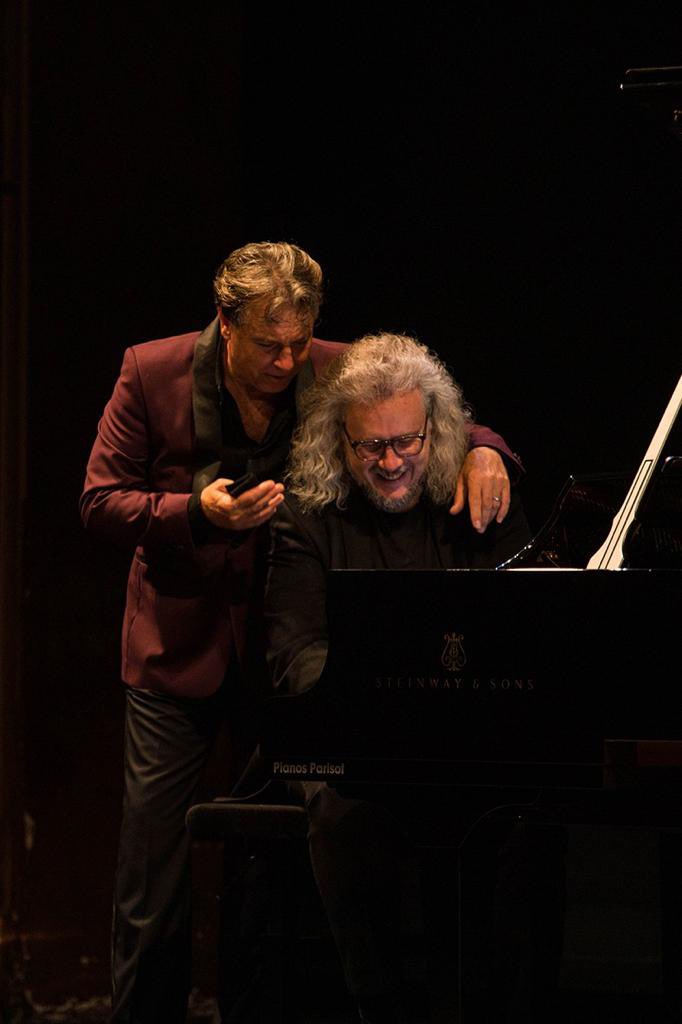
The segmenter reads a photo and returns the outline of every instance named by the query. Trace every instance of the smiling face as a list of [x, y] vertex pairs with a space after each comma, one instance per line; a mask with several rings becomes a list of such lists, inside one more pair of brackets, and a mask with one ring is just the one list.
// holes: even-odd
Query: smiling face
[[[412, 456], [398, 456], [391, 447], [385, 447], [381, 459], [364, 463], [354, 452], [348, 440], [344, 435], [344, 446], [346, 466], [350, 474], [363, 490], [367, 498], [379, 509], [390, 512], [401, 512], [413, 508], [420, 499], [430, 451], [430, 429], [427, 423], [427, 436], [420, 454]], [[421, 393], [417, 390], [396, 395], [370, 406], [353, 404], [348, 406], [345, 417], [346, 432], [352, 441], [393, 438], [407, 434], [416, 434], [423, 431], [426, 413]]]
[[223, 313], [219, 313], [221, 334], [226, 346], [226, 372], [228, 377], [240, 387], [256, 396], [274, 396], [285, 390], [309, 357], [312, 340], [313, 316], [301, 316], [291, 304], [280, 307], [273, 316], [268, 316], [268, 299], [258, 299], [247, 306], [238, 325], [226, 319]]

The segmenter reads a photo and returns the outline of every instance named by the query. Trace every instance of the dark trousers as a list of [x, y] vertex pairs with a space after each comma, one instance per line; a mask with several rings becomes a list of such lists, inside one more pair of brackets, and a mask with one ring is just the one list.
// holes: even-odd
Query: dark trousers
[[190, 841], [184, 818], [196, 795], [201, 774], [227, 709], [226, 686], [215, 695], [199, 699], [179, 699], [147, 690], [127, 690], [124, 759], [124, 802], [115, 890], [112, 941], [112, 1022], [119, 1024], [179, 1024], [185, 1020], [191, 978], [190, 935]]
[[[424, 1020], [425, 1008], [405, 1009], [401, 991], [400, 924], [400, 864], [421, 845], [416, 858], [422, 862], [422, 886], [427, 962], [434, 1020], [453, 1020], [456, 1014], [459, 963], [474, 962], [479, 992], [464, 1019], [483, 1024], [529, 1024], [552, 1019], [547, 1012], [557, 984], [564, 910], [564, 830], [550, 822], [514, 816], [466, 844], [461, 884], [464, 889], [465, 922], [458, 920], [461, 863], [458, 852], [473, 808], [458, 805], [449, 793], [434, 800], [427, 794], [399, 793], [385, 801], [341, 798], [332, 788], [307, 785], [306, 792], [310, 825], [309, 837], [312, 866], [342, 962], [347, 986], [358, 1002], [364, 1020], [382, 1022]], [[468, 932], [473, 921], [475, 936], [466, 935], [463, 949], [459, 943], [461, 924]], [[451, 991], [436, 991], [444, 977]], [[447, 845], [437, 847], [439, 830]]]

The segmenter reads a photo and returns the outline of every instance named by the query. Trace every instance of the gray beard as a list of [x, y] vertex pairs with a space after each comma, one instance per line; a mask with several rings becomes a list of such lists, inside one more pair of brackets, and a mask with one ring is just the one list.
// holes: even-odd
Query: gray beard
[[391, 513], [398, 513], [411, 510], [419, 501], [424, 489], [423, 479], [411, 484], [407, 492], [400, 498], [388, 498], [375, 491], [370, 485], [364, 482], [360, 485], [364, 495], [373, 506], [381, 511]]

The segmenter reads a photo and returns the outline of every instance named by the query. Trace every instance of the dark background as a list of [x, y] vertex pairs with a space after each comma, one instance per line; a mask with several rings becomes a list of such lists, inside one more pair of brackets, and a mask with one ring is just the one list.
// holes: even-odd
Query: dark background
[[682, 20], [649, 3], [566, 4], [429, 3], [409, 5], [280, 3], [272, 6], [201, 1], [174, 15], [167, 4], [91, 5], [35, 0], [31, 8], [31, 271], [29, 473], [27, 516], [26, 694], [29, 807], [37, 826], [29, 871], [27, 919], [37, 934], [47, 921], [103, 958], [120, 791], [121, 688], [118, 679], [118, 633], [128, 555], [99, 546], [82, 533], [76, 503], [99, 414], [113, 386], [126, 345], [203, 327], [212, 318], [211, 279], [217, 264], [235, 247], [250, 240], [285, 239], [300, 244], [322, 263], [329, 284], [317, 335], [344, 341], [378, 328], [414, 333], [445, 357], [481, 421], [501, 431], [526, 462], [525, 500], [532, 526], [539, 527], [568, 473], [609, 469], [635, 470], [679, 374], [682, 315], [679, 296], [682, 178], [682, 144], [629, 109], [617, 87], [625, 68], [682, 63]]

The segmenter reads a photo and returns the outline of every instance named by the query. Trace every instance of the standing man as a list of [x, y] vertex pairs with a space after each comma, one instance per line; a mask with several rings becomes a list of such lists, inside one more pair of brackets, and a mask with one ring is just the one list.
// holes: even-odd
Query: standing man
[[[112, 953], [113, 1000], [112, 1023], [182, 1024], [190, 985], [189, 842], [183, 821], [222, 718], [229, 712], [232, 723], [243, 695], [242, 680], [259, 681], [263, 647], [260, 634], [266, 524], [284, 498], [281, 479], [301, 398], [316, 376], [345, 346], [313, 339], [312, 334], [322, 298], [322, 271], [302, 249], [285, 243], [255, 243], [234, 251], [219, 268], [213, 284], [218, 315], [204, 331], [163, 339], [128, 348], [112, 397], [105, 408], [88, 464], [80, 513], [87, 528], [133, 549], [122, 638], [122, 677], [126, 686], [125, 791], [114, 905]], [[467, 493], [472, 514], [482, 534], [491, 519], [503, 520], [508, 502], [508, 477], [496, 448], [515, 461], [499, 436], [474, 426], [453, 511], [461, 510]], [[227, 486], [249, 472], [259, 481], [237, 497], [229, 496]]]

